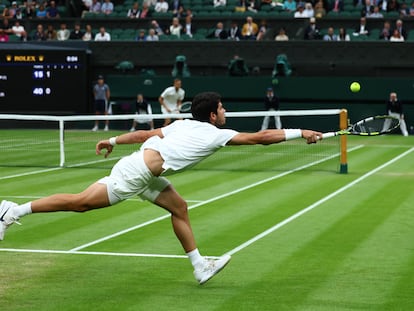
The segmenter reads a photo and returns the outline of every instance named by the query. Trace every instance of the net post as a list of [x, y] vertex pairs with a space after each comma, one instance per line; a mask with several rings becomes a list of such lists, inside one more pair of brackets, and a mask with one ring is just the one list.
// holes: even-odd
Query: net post
[[59, 136], [60, 154], [60, 167], [63, 167], [65, 163], [65, 159], [64, 140], [64, 121], [65, 120], [61, 119], [59, 121]]
[[[347, 135], [340, 135], [340, 173], [342, 174], [346, 174], [348, 173], [347, 152]], [[344, 130], [348, 128], [348, 113], [346, 109], [342, 109], [339, 116], [339, 129]]]

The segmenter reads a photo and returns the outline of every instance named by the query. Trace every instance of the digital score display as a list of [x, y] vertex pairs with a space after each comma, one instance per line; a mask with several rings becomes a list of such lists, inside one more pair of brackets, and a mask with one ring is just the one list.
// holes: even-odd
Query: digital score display
[[88, 78], [88, 52], [84, 49], [35, 49], [31, 50], [25, 49], [14, 50], [0, 50], [0, 113], [23, 113], [46, 114], [63, 114], [86, 113], [89, 107], [88, 99], [92, 91]]

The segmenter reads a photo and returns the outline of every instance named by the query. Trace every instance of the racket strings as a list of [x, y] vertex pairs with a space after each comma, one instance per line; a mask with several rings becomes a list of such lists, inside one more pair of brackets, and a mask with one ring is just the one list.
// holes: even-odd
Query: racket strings
[[395, 118], [372, 118], [370, 119], [362, 122], [358, 122], [353, 128], [354, 132], [360, 133], [371, 134], [384, 133], [389, 132], [395, 128], [399, 125], [399, 120]]

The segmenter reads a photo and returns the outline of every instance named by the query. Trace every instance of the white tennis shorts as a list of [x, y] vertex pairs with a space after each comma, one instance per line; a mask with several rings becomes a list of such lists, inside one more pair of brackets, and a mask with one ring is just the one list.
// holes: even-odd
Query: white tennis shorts
[[172, 112], [168, 112], [164, 106], [161, 106], [161, 111], [163, 114], [178, 113], [179, 113], [179, 110], [176, 104], [172, 105], [168, 105], [168, 106], [171, 111]]
[[111, 205], [132, 197], [137, 195], [142, 199], [154, 202], [159, 195], [170, 183], [166, 178], [153, 176], [151, 172], [145, 164], [142, 151], [137, 151], [130, 155], [125, 157], [118, 161], [112, 169], [110, 175], [98, 180], [98, 183], [106, 184], [109, 200]]

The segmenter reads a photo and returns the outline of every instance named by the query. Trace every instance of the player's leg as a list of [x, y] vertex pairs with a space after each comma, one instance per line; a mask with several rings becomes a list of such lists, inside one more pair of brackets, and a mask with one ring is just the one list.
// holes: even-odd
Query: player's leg
[[13, 202], [7, 201], [2, 201], [0, 205], [0, 240], [3, 240], [5, 231], [8, 227], [14, 223], [17, 223], [20, 218], [32, 213], [41, 213], [62, 211], [85, 212], [94, 209], [105, 207], [111, 205], [108, 196], [107, 185], [100, 183], [94, 183], [82, 192], [77, 194], [68, 194], [62, 193], [49, 196], [19, 205]]
[[226, 255], [214, 260], [205, 258], [201, 256], [197, 247], [193, 232], [191, 226], [188, 213], [188, 207], [186, 202], [178, 193], [170, 183], [159, 194], [153, 202], [159, 206], [167, 210], [171, 213], [171, 219], [174, 231], [191, 262], [194, 268], [194, 275], [199, 284], [203, 284], [223, 269], [231, 259], [230, 255]]
[[85, 212], [94, 209], [110, 206], [107, 189], [107, 185], [100, 183], [94, 183], [80, 193], [76, 194], [57, 194], [32, 201], [31, 206], [32, 213], [64, 211]]
[[153, 203], [167, 210], [171, 213], [171, 219], [173, 227], [175, 233], [186, 253], [196, 249], [196, 244], [194, 236], [192, 230], [188, 214], [188, 209], [186, 201], [178, 194], [172, 185], [168, 185], [158, 196]]

